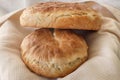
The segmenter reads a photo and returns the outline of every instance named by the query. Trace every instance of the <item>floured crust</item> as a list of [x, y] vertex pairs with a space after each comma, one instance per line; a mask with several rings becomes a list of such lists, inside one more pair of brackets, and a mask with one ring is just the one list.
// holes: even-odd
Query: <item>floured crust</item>
[[22, 14], [20, 18], [20, 24], [23, 26], [28, 27], [45, 28], [51, 28], [68, 29], [75, 29], [92, 30], [96, 30], [100, 29], [101, 24], [101, 20], [99, 14], [97, 12], [90, 8], [86, 5], [82, 3], [73, 3], [57, 2], [47, 2], [45, 3], [39, 3], [31, 7], [25, 9]]
[[61, 77], [65, 76], [73, 71], [77, 68], [86, 60], [88, 56], [87, 51], [88, 48], [86, 43], [82, 37], [77, 35], [69, 30], [57, 30], [53, 31], [53, 35], [52, 32], [48, 29], [40, 29], [38, 30], [37, 30], [25, 37], [21, 45], [22, 57], [23, 60], [28, 67], [34, 72], [40, 75], [42, 75], [46, 77], [53, 78]]

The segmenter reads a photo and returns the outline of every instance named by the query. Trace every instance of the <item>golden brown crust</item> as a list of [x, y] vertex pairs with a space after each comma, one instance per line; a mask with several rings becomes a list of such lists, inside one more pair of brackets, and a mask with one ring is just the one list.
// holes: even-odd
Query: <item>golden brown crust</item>
[[38, 30], [37, 30], [25, 37], [21, 45], [22, 54], [22, 58], [23, 60], [30, 69], [36, 73], [42, 75], [46, 77], [54, 78], [61, 77], [65, 76], [75, 70], [81, 64], [86, 60], [88, 55], [87, 52], [87, 47], [86, 43], [82, 37], [77, 35], [69, 30], [57, 30], [53, 31], [53, 35], [52, 32], [48, 29], [40, 29]]
[[75, 29], [92, 30], [96, 30], [100, 29], [101, 24], [101, 20], [99, 14], [97, 12], [90, 8], [86, 5], [82, 3], [73, 3], [57, 2], [48, 2], [44, 3], [39, 3], [35, 5], [24, 10], [20, 18], [20, 22], [22, 26], [28, 27], [45, 28], [51, 28], [68, 29]]

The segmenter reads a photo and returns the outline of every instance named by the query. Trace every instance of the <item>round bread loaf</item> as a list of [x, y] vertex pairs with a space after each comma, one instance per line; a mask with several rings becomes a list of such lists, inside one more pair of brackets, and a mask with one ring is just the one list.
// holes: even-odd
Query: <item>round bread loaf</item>
[[82, 3], [73, 3], [57, 2], [46, 2], [44, 3], [39, 3], [35, 5], [34, 5], [31, 7], [25, 9], [20, 17], [20, 24], [25, 27], [43, 28], [51, 28], [68, 29], [74, 29], [91, 30], [96, 30], [100, 29], [101, 23], [101, 19], [98, 13], [88, 6]]
[[21, 45], [22, 57], [23, 60], [26, 65], [34, 72], [38, 74], [46, 77], [53, 78], [61, 77], [65, 76], [70, 73], [76, 69], [86, 60], [88, 56], [87, 51], [88, 48], [86, 43], [84, 39], [81, 36], [77, 35], [71, 31], [69, 30], [56, 30], [52, 32], [48, 29], [40, 29], [33, 32], [24, 38], [24, 39]]

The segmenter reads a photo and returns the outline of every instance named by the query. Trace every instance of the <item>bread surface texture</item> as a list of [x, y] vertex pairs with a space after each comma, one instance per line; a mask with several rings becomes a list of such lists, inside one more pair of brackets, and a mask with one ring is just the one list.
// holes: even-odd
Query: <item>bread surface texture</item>
[[76, 69], [84, 62], [87, 60], [88, 55], [87, 53], [88, 47], [84, 39], [79, 35], [77, 35], [70, 30], [59, 30], [57, 29], [53, 31], [51, 31], [48, 29], [39, 29], [26, 36], [24, 39], [21, 45], [22, 58], [24, 62], [28, 67], [29, 68], [34, 72], [38, 74], [46, 77], [53, 78], [63, 77], [74, 71]]
[[20, 24], [25, 27], [43, 28], [51, 28], [68, 29], [74, 29], [91, 30], [99, 30], [101, 25], [101, 19], [99, 14], [94, 10], [88, 6], [82, 3], [74, 3], [58, 2], [46, 2], [42, 3], [39, 3], [25, 9], [20, 17]]

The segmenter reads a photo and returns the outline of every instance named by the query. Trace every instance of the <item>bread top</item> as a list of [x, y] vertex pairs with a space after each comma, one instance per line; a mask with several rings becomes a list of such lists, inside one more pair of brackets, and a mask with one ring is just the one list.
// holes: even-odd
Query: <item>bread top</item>
[[101, 24], [101, 20], [100, 16], [96, 11], [91, 8], [90, 8], [86, 5], [82, 3], [73, 3], [57, 2], [47, 2], [43, 3], [39, 3], [35, 5], [34, 5], [31, 7], [25, 9], [22, 14], [20, 18], [20, 22], [22, 26], [28, 27], [41, 28], [51, 28], [68, 29], [77, 29], [92, 30], [96, 30], [100, 29]]
[[[31, 13], [35, 13], [39, 12], [43, 13], [50, 12], [56, 11], [54, 12], [59, 11], [67, 11], [65, 10], [70, 11], [75, 10], [73, 11], [77, 10], [79, 10], [83, 11], [81, 10], [88, 11], [92, 9], [90, 8], [86, 5], [81, 3], [82, 4], [78, 3], [72, 3], [58, 2], [47, 2], [45, 3], [39, 3], [31, 7]], [[29, 9], [30, 11], [30, 8]]]
[[37, 30], [27, 36], [26, 36], [21, 45], [22, 54], [22, 58], [23, 60], [30, 69], [38, 74], [43, 75], [43, 76], [52, 78], [61, 77], [65, 76], [73, 71], [79, 66], [86, 60], [88, 56], [87, 51], [88, 48], [86, 43], [84, 39], [80, 36], [77, 35], [69, 30], [57, 30], [53, 31], [53, 33], [48, 29], [41, 29]]
[[[38, 29], [27, 36], [25, 37], [21, 45], [21, 50], [22, 48], [23, 52], [29, 52], [27, 53], [22, 53], [26, 55], [30, 54], [32, 54], [30, 55], [35, 54], [34, 56], [36, 56], [36, 60], [39, 56], [43, 61], [48, 62], [52, 60], [50, 59], [54, 59], [52, 58], [62, 61], [61, 58], [65, 58], [67, 61], [67, 59], [69, 60], [73, 60], [69, 58], [73, 57], [76, 58], [77, 56], [77, 55], [81, 56], [79, 55], [83, 56], [87, 54], [87, 50], [88, 48], [86, 43], [82, 36], [78, 35], [77, 35], [73, 32], [69, 30], [56, 30], [52, 33], [49, 29]], [[83, 53], [74, 53], [74, 51], [79, 51], [77, 52], [81, 51]], [[37, 49], [35, 50], [33, 50], [33, 49]], [[31, 51], [31, 47], [32, 49]], [[76, 57], [74, 57], [75, 55]], [[29, 51], [30, 50], [30, 53]]]

